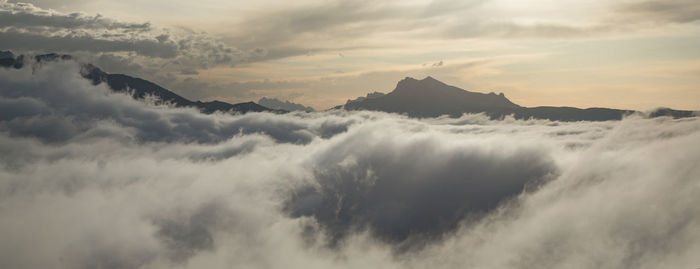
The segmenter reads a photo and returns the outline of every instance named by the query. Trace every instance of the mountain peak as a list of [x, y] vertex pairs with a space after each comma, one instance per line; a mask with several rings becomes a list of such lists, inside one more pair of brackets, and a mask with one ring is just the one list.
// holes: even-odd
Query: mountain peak
[[438, 80], [434, 78], [431, 76], [426, 76], [426, 77], [420, 80], [416, 79], [412, 77], [406, 77], [400, 81], [398, 82], [401, 83], [407, 83], [426, 82], [438, 82], [443, 83]]
[[427, 117], [438, 116], [447, 114], [456, 116], [466, 113], [477, 113], [494, 111], [498, 112], [520, 108], [502, 95], [480, 93], [467, 91], [444, 83], [430, 76], [428, 76], [420, 80], [408, 77], [398, 82], [396, 88], [388, 94], [371, 99], [365, 98], [346, 103], [345, 109], [361, 109], [378, 110], [387, 112], [406, 113], [410, 116]]
[[397, 83], [395, 90], [391, 93], [398, 94], [414, 94], [420, 92], [432, 92], [440, 94], [436, 92], [448, 91], [452, 92], [457, 91], [464, 91], [464, 90], [448, 85], [430, 76], [428, 76], [423, 79], [418, 80], [411, 77], [407, 77]]
[[399, 81], [399, 83], [413, 82], [417, 81], [419, 81], [411, 77], [405, 77], [405, 78]]

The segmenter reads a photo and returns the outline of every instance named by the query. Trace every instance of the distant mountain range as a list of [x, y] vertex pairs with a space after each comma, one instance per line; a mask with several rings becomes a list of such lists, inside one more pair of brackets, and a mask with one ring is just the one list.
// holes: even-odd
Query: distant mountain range
[[[248, 102], [233, 104], [220, 101], [213, 101], [205, 102], [189, 100], [150, 81], [121, 74], [110, 74], [103, 71], [97, 67], [91, 64], [83, 64], [81, 74], [84, 78], [89, 79], [95, 85], [106, 83], [113, 91], [130, 93], [134, 99], [142, 99], [148, 96], [153, 96], [157, 98], [159, 102], [171, 104], [177, 107], [194, 107], [199, 109], [202, 113], [227, 112], [237, 113], [258, 112], [281, 112], [281, 111], [268, 108], [252, 102]], [[18, 69], [23, 68], [31, 60], [36, 63], [73, 59], [70, 55], [62, 55], [53, 53], [34, 56], [33, 59], [28, 59], [23, 55], [15, 56], [12, 52], [6, 51], [0, 51], [0, 66], [8, 68], [14, 68]]]
[[[421, 80], [407, 77], [399, 82], [394, 90], [387, 94], [375, 92], [353, 100], [348, 100], [346, 104], [335, 107], [335, 109], [380, 111], [392, 113], [406, 114], [411, 117], [436, 117], [444, 115], [458, 117], [466, 113], [484, 113], [495, 120], [511, 114], [518, 119], [546, 119], [556, 121], [593, 121], [620, 120], [623, 116], [641, 112], [606, 108], [591, 108], [583, 109], [571, 107], [553, 107], [549, 106], [531, 107], [522, 107], [512, 102], [502, 94], [470, 92], [441, 82], [429, 76]], [[161, 102], [171, 104], [177, 107], [196, 107], [203, 113], [226, 112], [238, 113], [257, 112], [267, 112], [282, 113], [290, 111], [313, 111], [312, 108], [287, 101], [283, 102], [273, 98], [261, 98], [258, 103], [250, 102], [234, 104], [218, 101], [203, 102], [189, 100], [150, 81], [121, 74], [108, 74], [92, 64], [82, 64], [81, 75], [96, 85], [106, 83], [113, 91], [129, 93], [135, 99], [142, 99], [148, 96], [154, 96]], [[37, 55], [32, 58], [22, 55], [16, 56], [10, 51], [0, 51], [0, 67], [21, 69], [27, 64], [72, 59], [71, 55], [49, 54]], [[700, 112], [664, 108], [649, 112], [648, 117], [670, 116], [677, 118], [699, 116]]]
[[[467, 91], [444, 83], [429, 76], [424, 79], [418, 80], [408, 77], [400, 81], [392, 92], [385, 94], [375, 92], [354, 100], [349, 100], [344, 106], [335, 107], [350, 110], [370, 110], [406, 114], [411, 117], [435, 117], [443, 115], [458, 117], [465, 113], [484, 113], [493, 118], [502, 118], [507, 115], [512, 115], [518, 119], [526, 119], [531, 118], [558, 121], [594, 121], [619, 120], [626, 115], [637, 113], [637, 111], [605, 108], [591, 108], [583, 109], [571, 107], [553, 107], [549, 106], [533, 107], [522, 107], [512, 102], [502, 94], [491, 93], [487, 94]], [[650, 113], [649, 117], [668, 116], [677, 118], [694, 116], [698, 113], [693, 111], [676, 110], [664, 108], [656, 110]]]
[[288, 111], [299, 111], [312, 112], [315, 110], [311, 107], [309, 107], [299, 104], [288, 101], [282, 101], [275, 98], [271, 98], [263, 97], [257, 102], [261, 105], [273, 109]]

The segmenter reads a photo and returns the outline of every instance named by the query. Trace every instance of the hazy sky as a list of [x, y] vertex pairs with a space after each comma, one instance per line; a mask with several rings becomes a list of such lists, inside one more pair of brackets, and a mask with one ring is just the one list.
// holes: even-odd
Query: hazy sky
[[235, 102], [256, 100], [265, 95], [325, 109], [372, 91], [389, 92], [401, 78], [411, 76], [420, 78], [430, 75], [449, 84], [473, 91], [502, 92], [515, 103], [526, 106], [561, 105], [585, 107], [600, 106], [633, 109], [648, 109], [659, 106], [700, 110], [700, 0], [525, 1], [521, 0], [425, 1], [273, 1], [173, 0], [135, 1], [39, 0], [26, 4], [0, 0], [0, 48], [21, 52], [61, 52], [74, 54], [111, 72], [124, 73], [149, 79], [189, 98]]

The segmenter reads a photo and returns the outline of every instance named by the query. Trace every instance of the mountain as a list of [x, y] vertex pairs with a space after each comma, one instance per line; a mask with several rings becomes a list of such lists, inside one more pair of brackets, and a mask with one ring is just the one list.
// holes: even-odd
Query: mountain
[[22, 55], [15, 57], [15, 56], [12, 52], [8, 51], [0, 51], [0, 66], [8, 68], [12, 67], [17, 69], [22, 68], [24, 61], [24, 56]]
[[[435, 117], [445, 115], [457, 117], [465, 113], [484, 113], [495, 119], [510, 115], [518, 119], [532, 118], [559, 121], [595, 121], [618, 120], [627, 115], [640, 112], [635, 111], [604, 108], [593, 108], [583, 109], [571, 107], [553, 107], [549, 106], [531, 107], [522, 107], [512, 102], [502, 94], [470, 92], [441, 82], [429, 76], [421, 80], [407, 77], [399, 82], [394, 90], [387, 94], [375, 92], [353, 100], [348, 100], [346, 104], [334, 108], [352, 110], [370, 110], [404, 114], [413, 117]], [[150, 96], [156, 96], [160, 102], [171, 104], [177, 107], [196, 107], [203, 113], [226, 112], [241, 113], [266, 111], [279, 113], [296, 110], [313, 111], [310, 107], [269, 98], [263, 98], [258, 102], [271, 106], [269, 107], [251, 102], [234, 104], [218, 101], [203, 102], [189, 100], [150, 81], [121, 74], [110, 74], [91, 64], [82, 64], [81, 75], [96, 85], [104, 82], [114, 91], [127, 93], [138, 100]], [[38, 55], [30, 58], [21, 55], [16, 56], [10, 51], [0, 51], [0, 67], [21, 69], [26, 65], [39, 64], [46, 62], [72, 59], [71, 55], [49, 54]], [[648, 117], [670, 116], [677, 118], [699, 116], [700, 112], [662, 108], [648, 113]]]
[[[166, 103], [171, 104], [177, 107], [194, 107], [199, 109], [202, 113], [227, 112], [239, 113], [256, 112], [281, 112], [260, 105], [253, 102], [249, 102], [234, 104], [218, 101], [203, 102], [199, 101], [192, 101], [185, 98], [154, 83], [146, 80], [121, 74], [110, 74], [91, 64], [83, 64], [81, 70], [81, 75], [96, 85], [106, 83], [113, 91], [129, 93], [134, 99], [143, 99], [149, 96], [155, 96], [159, 101], [159, 103]], [[12, 67], [18, 69], [22, 68], [26, 64], [25, 55], [20, 55], [15, 57], [13, 53], [8, 51], [0, 51], [0, 66], [8, 68]], [[71, 55], [61, 55], [52, 53], [34, 56], [34, 61], [38, 64], [46, 62], [72, 59]]]
[[287, 111], [299, 111], [312, 112], [315, 110], [311, 107], [308, 107], [303, 105], [287, 101], [282, 101], [275, 98], [271, 98], [263, 97], [258, 102], [259, 104], [269, 108]]
[[120, 92], [129, 92], [135, 99], [142, 99], [149, 95], [157, 97], [160, 101], [172, 104], [177, 107], [195, 107], [200, 109], [204, 113], [213, 113], [218, 111], [225, 112], [235, 112], [242, 113], [253, 112], [274, 111], [266, 107], [257, 104], [253, 102], [249, 102], [234, 104], [218, 101], [203, 102], [199, 101], [191, 101], [168, 90], [156, 84], [146, 80], [121, 74], [109, 74], [90, 64], [85, 64], [80, 72], [85, 78], [90, 80], [96, 85], [105, 82], [112, 90]]
[[431, 77], [419, 80], [408, 77], [398, 82], [395, 90], [385, 95], [377, 95], [353, 101], [346, 103], [345, 108], [351, 110], [363, 109], [399, 113], [405, 113], [413, 117], [434, 117], [446, 114], [451, 115], [461, 115], [465, 113], [478, 113], [487, 111], [501, 113], [511, 111], [520, 107], [501, 95], [497, 95], [493, 93], [487, 94], [466, 91], [459, 88], [447, 85]]
[[[583, 109], [571, 107], [553, 107], [549, 106], [533, 107], [522, 107], [512, 102], [502, 94], [489, 93], [487, 94], [467, 91], [444, 83], [429, 76], [424, 79], [418, 80], [408, 77], [398, 82], [396, 88], [388, 94], [374, 94], [348, 101], [342, 108], [349, 110], [370, 110], [406, 114], [411, 117], [435, 117], [443, 115], [458, 117], [465, 113], [484, 113], [493, 118], [501, 118], [507, 115], [512, 115], [518, 119], [526, 119], [530, 118], [560, 121], [594, 121], [617, 120], [628, 114], [636, 113], [636, 111], [605, 108], [593, 108]], [[652, 117], [665, 116], [682, 117], [690, 117], [698, 114], [697, 112], [666, 109], [659, 109], [648, 115]]]
[[330, 109], [342, 109], [347, 105], [357, 102], [362, 101], [368, 99], [374, 99], [385, 95], [384, 93], [375, 91], [376, 92], [368, 93], [366, 96], [362, 97], [362, 96], [355, 99], [349, 100], [348, 99], [345, 105], [339, 105], [332, 108]]

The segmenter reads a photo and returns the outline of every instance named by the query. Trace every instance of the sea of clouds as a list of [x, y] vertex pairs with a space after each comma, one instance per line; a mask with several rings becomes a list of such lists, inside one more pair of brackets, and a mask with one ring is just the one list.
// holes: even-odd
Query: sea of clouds
[[700, 266], [700, 147], [700, 120], [632, 117], [620, 121], [567, 123], [535, 120], [490, 120], [482, 115], [418, 120], [379, 112], [249, 113], [244, 115], [202, 114], [193, 109], [158, 106], [110, 91], [104, 84], [96, 86], [80, 77], [77, 63], [65, 62], [18, 70], [0, 68], [0, 260], [3, 268], [696, 268]]

